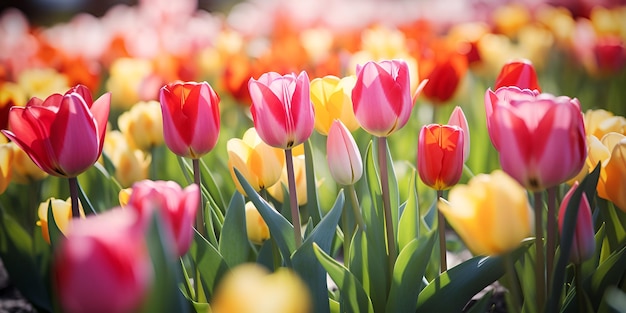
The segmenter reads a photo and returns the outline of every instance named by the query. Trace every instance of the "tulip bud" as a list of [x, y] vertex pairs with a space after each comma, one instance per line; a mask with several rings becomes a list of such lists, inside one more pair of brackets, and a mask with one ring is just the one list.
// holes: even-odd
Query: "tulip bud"
[[132, 106], [130, 110], [121, 114], [118, 119], [118, 127], [127, 139], [129, 145], [133, 148], [145, 151], [149, 151], [154, 147], [163, 144], [163, 122], [159, 102], [155, 101], [149, 101], [147, 102], [139, 102]]
[[114, 176], [123, 187], [131, 186], [134, 182], [149, 178], [148, 177], [148, 170], [151, 160], [151, 156], [138, 149], [131, 148], [127, 142], [125, 136], [118, 131], [112, 131], [107, 134], [105, 141], [105, 144], [103, 149], [115, 167], [115, 172]]
[[[64, 234], [68, 234], [68, 233], [72, 219], [71, 200], [70, 198], [64, 201], [59, 199], [49, 198], [48, 200], [41, 202], [38, 208], [38, 216], [39, 220], [35, 223], [41, 227], [42, 235], [46, 242], [50, 243], [48, 220], [48, 211], [50, 205], [51, 207], [57, 228]], [[82, 206], [79, 201], [79, 211], [81, 216], [84, 217], [84, 212]]]
[[489, 174], [480, 174], [470, 179], [467, 185], [458, 185], [452, 188], [448, 195], [448, 201], [440, 199], [438, 205], [439, 209], [464, 242], [471, 252], [477, 255], [491, 255], [504, 253], [516, 248], [524, 238], [530, 236], [533, 228], [533, 212], [530, 206], [525, 189], [511, 177], [499, 169]]
[[330, 172], [335, 181], [343, 185], [351, 185], [355, 183], [361, 178], [363, 171], [363, 166], [360, 152], [356, 143], [350, 132], [341, 121], [335, 120], [330, 128], [327, 140], [327, 160]]
[[418, 147], [418, 155], [417, 160], [418, 172], [422, 181], [428, 186], [437, 190], [444, 190], [449, 188], [458, 183], [461, 177], [463, 168], [464, 144], [464, 133], [462, 129], [456, 126], [433, 124], [423, 126], [419, 134]]
[[266, 223], [252, 202], [247, 202], [245, 206], [246, 225], [247, 235], [250, 241], [255, 244], [260, 245], [266, 240], [270, 238], [270, 234], [269, 229]]
[[468, 123], [463, 111], [458, 105], [453, 111], [450, 117], [447, 125], [457, 126], [463, 130], [464, 135], [463, 160], [464, 163], [468, 161], [470, 149], [470, 133]]
[[[593, 256], [595, 248], [594, 228], [590, 205], [585, 193], [582, 193], [582, 196], [580, 200], [575, 226], [575, 230], [570, 253], [570, 259], [574, 264], [579, 264]], [[563, 236], [563, 231], [565, 215], [571, 198], [574, 192], [578, 187], [578, 182], [576, 182], [564, 197], [559, 209], [558, 224], [561, 237]]]
[[253, 263], [247, 263], [236, 267], [224, 277], [218, 286], [213, 300], [211, 304], [211, 312], [216, 313], [244, 312], [251, 313], [304, 313], [311, 312], [312, 305], [310, 292], [307, 286], [297, 274], [286, 268], [281, 268], [270, 275], [265, 268]]
[[311, 98], [315, 111], [315, 128], [320, 134], [327, 135], [335, 118], [341, 120], [348, 130], [353, 131], [360, 128], [355, 116], [351, 99], [351, 93], [356, 81], [355, 76], [348, 76], [340, 79], [334, 76], [324, 76], [326, 77], [313, 79], [310, 84]]
[[137, 220], [136, 212], [117, 208], [98, 215], [93, 215], [81, 220], [73, 220], [72, 229], [57, 250], [53, 264], [56, 285], [61, 304], [66, 313], [75, 313], [91, 312], [96, 313], [123, 313], [134, 312], [142, 303], [152, 279], [152, 267], [144, 237], [144, 232]]
[[508, 62], [503, 66], [497, 78], [494, 86], [494, 90], [501, 88], [499, 87], [515, 86], [521, 89], [527, 89], [541, 91], [538, 81], [535, 69], [530, 60], [524, 59], [516, 59]]

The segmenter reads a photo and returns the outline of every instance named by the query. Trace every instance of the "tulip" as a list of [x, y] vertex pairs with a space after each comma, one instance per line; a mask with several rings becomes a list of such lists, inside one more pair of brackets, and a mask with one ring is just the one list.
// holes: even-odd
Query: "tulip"
[[257, 133], [255, 128], [251, 128], [247, 130], [242, 139], [236, 138], [231, 139], [227, 142], [228, 164], [232, 178], [238, 191], [246, 196], [246, 194], [236, 176], [234, 169], [236, 169], [245, 177], [247, 182], [257, 191], [264, 189], [273, 185], [278, 181], [281, 176], [283, 167], [285, 161], [284, 152], [280, 149], [272, 147], [263, 142]]
[[184, 255], [189, 248], [193, 237], [193, 225], [197, 212], [200, 200], [199, 187], [193, 184], [183, 189], [176, 183], [172, 181], [156, 181], [144, 180], [134, 184], [127, 205], [138, 212], [140, 217], [152, 216], [154, 209], [163, 218], [164, 224], [168, 226], [173, 239], [172, 241], [175, 245], [174, 251], [180, 256]]
[[[357, 80], [352, 91], [352, 97], [354, 113], [361, 126], [370, 134], [380, 137], [386, 137], [403, 127], [409, 119], [414, 103], [411, 96], [408, 65], [405, 61], [399, 60], [390, 60], [392, 61], [368, 62], [361, 66], [357, 65]], [[416, 95], [423, 89], [423, 83], [418, 89]]]
[[463, 151], [463, 162], [466, 163], [469, 157], [470, 147], [470, 137], [469, 126], [466, 118], [461, 107], [457, 106], [453, 111], [450, 117], [447, 125], [456, 126], [462, 129], [464, 134], [463, 138], [464, 142]]
[[290, 149], [302, 143], [309, 138], [314, 127], [314, 110], [310, 100], [309, 81], [307, 73], [303, 71], [297, 76], [289, 74], [283, 76], [274, 72], [269, 72], [260, 76], [258, 80], [251, 78], [249, 82], [249, 90], [252, 101], [251, 112], [255, 127], [262, 140], [269, 145], [277, 148]]
[[327, 141], [327, 160], [330, 172], [334, 180], [338, 183], [344, 185], [351, 185], [355, 183], [361, 178], [363, 171], [363, 165], [359, 149], [354, 139], [349, 131], [341, 121], [335, 120], [329, 130]]
[[618, 133], [608, 133], [600, 140], [594, 136], [588, 136], [589, 152], [587, 162], [588, 168], [593, 169], [599, 162], [601, 167], [600, 175], [597, 187], [598, 196], [612, 202], [618, 207], [626, 212], [626, 196], [623, 191], [626, 189], [626, 136]]
[[[49, 198], [48, 200], [41, 202], [38, 208], [38, 217], [39, 219], [36, 224], [41, 227], [42, 235], [46, 242], [50, 243], [48, 220], [48, 210], [50, 205], [53, 212], [54, 220], [58, 229], [64, 234], [67, 235], [69, 231], [72, 218], [71, 199], [64, 200], [52, 198]], [[80, 213], [83, 218], [84, 216], [84, 212], [82, 206], [80, 206]]]
[[499, 89], [494, 93], [488, 89], [486, 96], [486, 103], [489, 132], [492, 141], [499, 152], [502, 169], [527, 188], [535, 191], [555, 186], [575, 176], [583, 166], [587, 155], [584, 124], [578, 100], [564, 96], [558, 97], [548, 94], [538, 94], [515, 87], [504, 87]]
[[219, 97], [207, 82], [177, 82], [163, 86], [160, 91], [160, 101], [162, 110], [164, 139], [169, 149], [177, 155], [197, 159], [212, 150], [217, 142], [220, 126]]
[[151, 160], [151, 156], [138, 149], [132, 148], [127, 142], [127, 138], [118, 131], [110, 131], [106, 137], [103, 151], [109, 158], [115, 167], [115, 173], [114, 175], [122, 187], [130, 187], [134, 182], [148, 178], [148, 170]]
[[626, 135], [626, 118], [622, 116], [615, 116], [612, 112], [601, 109], [596, 110], [587, 110], [584, 116], [586, 135], [592, 135], [599, 139], [603, 139], [603, 136], [611, 132], [614, 132]]
[[12, 181], [16, 183], [23, 184], [27, 184], [44, 179], [44, 178], [48, 177], [48, 174], [36, 165], [26, 152], [13, 142], [9, 142], [10, 145], [13, 151], [13, 159], [11, 171]]
[[211, 304], [211, 312], [216, 313], [244, 312], [251, 313], [304, 313], [311, 312], [312, 302], [309, 289], [299, 276], [288, 268], [281, 268], [271, 274], [263, 267], [253, 263], [247, 263], [236, 267], [224, 277], [218, 286]]
[[[298, 205], [303, 205], [307, 203], [307, 194], [306, 171], [306, 167], [304, 155], [297, 155], [292, 157], [293, 161], [294, 173], [297, 201]], [[268, 193], [277, 200], [282, 203], [285, 199], [284, 188], [288, 186], [288, 176], [286, 167], [283, 167], [281, 177], [277, 183], [267, 188]]]
[[13, 165], [14, 153], [11, 143], [0, 143], [0, 194], [4, 193], [8, 186], [11, 181], [12, 171], [11, 169]]
[[[595, 249], [595, 245], [594, 228], [590, 204], [585, 193], [582, 193], [582, 197], [580, 201], [575, 225], [575, 229], [570, 254], [570, 260], [576, 264], [580, 264], [584, 261], [592, 257]], [[562, 200], [559, 210], [558, 219], [558, 226], [562, 238], [563, 236], [563, 228], [565, 216], [571, 198], [578, 185], [577, 181], [570, 189]]]
[[10, 112], [9, 119], [9, 130], [2, 131], [5, 135], [23, 149], [40, 168], [49, 174], [60, 177], [72, 178], [85, 171], [97, 161], [101, 154], [109, 111], [110, 99], [110, 94], [106, 93], [94, 102], [88, 89], [81, 85], [72, 88], [63, 95], [54, 93], [43, 101], [38, 98], [33, 98], [23, 107], [13, 107]]
[[69, 87], [68, 77], [64, 74], [50, 67], [45, 68], [38, 68], [26, 69], [19, 73], [17, 80], [18, 85], [20, 85], [26, 93], [28, 97], [42, 98], [52, 94], [60, 93], [68, 89]]
[[497, 78], [494, 86], [494, 90], [497, 90], [501, 87], [515, 86], [521, 89], [527, 89], [541, 91], [538, 81], [535, 69], [531, 61], [526, 59], [516, 59], [508, 62], [503, 66]]
[[464, 133], [462, 129], [456, 126], [434, 124], [430, 124], [422, 127], [419, 135], [417, 163], [419, 176], [424, 183], [430, 187], [437, 190], [444, 190], [449, 188], [458, 183], [462, 175], [464, 155]]
[[430, 81], [425, 86], [422, 92], [423, 96], [428, 99], [434, 104], [442, 104], [448, 101], [454, 96], [466, 73], [468, 66], [468, 62], [466, 57], [449, 44], [441, 43], [432, 43], [419, 61], [419, 78]]
[[247, 202], [245, 206], [246, 226], [247, 235], [250, 241], [255, 244], [260, 245], [265, 241], [270, 238], [270, 234], [269, 229], [266, 223], [252, 202]]
[[469, 180], [468, 185], [458, 185], [452, 188], [449, 193], [448, 201], [440, 198], [438, 207], [447, 220], [460, 236], [471, 252], [477, 255], [490, 255], [501, 254], [515, 249], [523, 239], [531, 235], [532, 230], [533, 213], [528, 200], [527, 195], [523, 187], [508, 175], [500, 170], [496, 170], [490, 174], [479, 174]]
[[323, 135], [327, 135], [335, 119], [339, 119], [351, 132], [359, 128], [359, 124], [355, 117], [351, 99], [351, 92], [357, 79], [353, 76], [348, 76], [340, 79], [334, 76], [326, 76], [312, 80], [310, 85], [311, 93], [311, 100], [314, 106], [315, 114], [315, 129]]
[[53, 264], [56, 285], [61, 304], [65, 312], [72, 313], [92, 312], [97, 313], [126, 313], [136, 311], [145, 297], [152, 278], [152, 267], [144, 237], [143, 229], [138, 227], [137, 218], [133, 211], [116, 208], [98, 215], [92, 215], [85, 219], [73, 221], [71, 230], [56, 252]]
[[9, 82], [3, 82], [0, 86], [0, 129], [7, 129], [8, 125], [8, 118], [9, 112], [11, 107], [16, 106], [25, 106], [27, 98], [25, 90], [19, 85], [15, 83]]
[[128, 204], [130, 197], [132, 193], [132, 187], [130, 188], [125, 188], [120, 190], [118, 194], [118, 200], [121, 207], [126, 207], [127, 203]]
[[150, 101], [146, 102], [140, 102], [132, 106], [130, 110], [121, 114], [118, 119], [118, 127], [127, 139], [130, 146], [143, 151], [148, 151], [157, 146], [163, 144], [163, 124], [160, 106], [157, 101]]

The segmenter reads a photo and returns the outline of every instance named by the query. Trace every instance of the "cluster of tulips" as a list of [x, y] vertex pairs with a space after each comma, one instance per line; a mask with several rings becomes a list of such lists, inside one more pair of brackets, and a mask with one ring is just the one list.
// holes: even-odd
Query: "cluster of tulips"
[[[65, 91], [35, 94], [22, 106], [19, 82], [0, 83], [0, 103], [8, 99], [0, 156], [0, 257], [19, 290], [40, 312], [430, 312], [487, 311], [494, 291], [504, 292], [509, 312], [614, 312], [626, 298], [626, 118], [602, 109], [584, 111], [580, 99], [549, 93], [535, 67], [535, 60], [513, 58], [499, 64], [494, 82], [479, 88], [479, 105], [449, 106], [469, 65], [470, 54], [444, 53], [442, 59], [415, 58], [399, 49], [388, 58], [382, 53], [352, 58], [346, 76], [332, 71], [333, 57], [314, 66], [337, 75], [320, 74], [303, 63], [288, 64], [262, 57], [249, 63], [236, 54], [221, 56], [227, 65], [219, 85], [194, 78], [192, 62], [184, 66], [184, 55], [152, 56], [154, 63], [129, 58], [109, 59], [110, 75], [106, 90], [96, 98], [99, 75], [73, 70], [64, 79], [53, 75], [47, 85], [61, 84]], [[595, 63], [587, 50], [582, 66], [600, 81], [619, 80], [626, 55], [619, 37], [595, 43]], [[164, 20], [156, 34], [163, 35], [181, 27], [162, 6], [143, 12], [149, 21]], [[23, 65], [42, 56], [21, 55], [1, 64], [0, 77], [21, 76]], [[522, 26], [507, 24], [501, 16], [499, 32], [515, 32], [523, 42]], [[394, 48], [386, 31], [370, 29], [369, 35]], [[619, 16], [624, 12], [596, 9], [588, 21], [599, 23], [601, 14]], [[196, 8], [183, 1], [171, 10], [191, 16]], [[481, 33], [481, 41], [470, 42], [466, 33], [462, 42], [473, 46], [490, 43], [488, 34]], [[473, 257], [459, 261], [448, 260], [459, 251], [469, 251]], [[498, 14], [519, 17], [521, 8], [514, 5]], [[545, 16], [565, 18], [562, 10], [543, 8]], [[138, 40], [129, 51], [116, 51], [127, 54], [145, 52]], [[195, 31], [182, 39], [204, 45]], [[227, 106], [224, 98], [250, 106]], [[196, 23], [207, 23], [207, 16], [194, 16]], [[288, 37], [276, 37], [284, 48]], [[138, 78], [130, 84], [122, 77]]]

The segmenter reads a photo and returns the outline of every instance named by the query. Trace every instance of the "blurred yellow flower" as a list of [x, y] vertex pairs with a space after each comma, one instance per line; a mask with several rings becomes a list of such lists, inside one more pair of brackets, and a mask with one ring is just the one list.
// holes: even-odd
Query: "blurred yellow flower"
[[626, 135], [626, 118], [622, 116], [615, 116], [612, 112], [601, 109], [596, 110], [589, 110], [585, 112], [585, 118], [584, 118], [586, 134], [594, 136], [600, 139], [609, 132], [615, 132]]
[[537, 9], [536, 17], [540, 24], [546, 27], [554, 36], [558, 44], [559, 44], [565, 47], [570, 47], [575, 25], [575, 21], [570, 10], [564, 7], [542, 6]]
[[250, 128], [244, 134], [243, 139], [235, 138], [231, 139], [227, 142], [228, 164], [232, 178], [238, 191], [246, 195], [234, 172], [235, 168], [243, 175], [248, 183], [257, 191], [267, 188], [275, 184], [281, 176], [284, 165], [285, 159], [283, 150], [272, 147], [263, 142], [257, 133], [255, 128]]
[[11, 143], [0, 143], [0, 194], [4, 193], [10, 182], [11, 182], [12, 170], [11, 170], [13, 162], [14, 157], [14, 151]]
[[29, 184], [35, 181], [41, 180], [47, 177], [49, 175], [47, 173], [40, 169], [24, 151], [14, 143], [10, 143], [11, 147], [13, 150], [12, 177], [12, 181], [16, 183], [23, 184]]
[[[70, 221], [72, 220], [71, 197], [64, 201], [60, 199], [50, 198], [45, 201], [40, 203], [38, 210], [38, 216], [39, 220], [35, 224], [41, 227], [42, 235], [48, 244], [50, 241], [48, 226], [48, 209], [50, 204], [53, 211], [53, 216], [59, 230], [64, 234], [68, 233], [70, 226]], [[82, 206], [79, 201], [79, 209], [81, 217], [85, 216]]]
[[533, 213], [530, 206], [525, 189], [511, 177], [501, 170], [496, 170], [490, 174], [480, 174], [472, 178], [467, 185], [457, 185], [450, 190], [448, 200], [439, 199], [438, 207], [446, 219], [457, 232], [472, 253], [476, 255], [489, 255], [500, 254], [516, 248], [524, 238], [530, 236], [533, 230]]
[[[110, 75], [106, 83], [106, 90], [111, 91], [111, 104], [112, 108], [124, 109], [128, 109], [134, 104], [142, 100], [141, 94], [142, 85], [154, 70], [152, 63], [148, 60], [143, 59], [123, 58], [119, 58], [113, 62], [110, 68]], [[158, 90], [154, 92], [157, 94]]]
[[137, 181], [148, 178], [148, 169], [151, 161], [151, 157], [140, 150], [131, 148], [122, 133], [118, 131], [109, 131], [105, 136], [103, 151], [109, 158], [115, 167], [115, 177], [123, 187], [128, 187]]
[[309, 289], [298, 275], [290, 269], [280, 268], [271, 274], [263, 266], [253, 263], [246, 263], [236, 267], [225, 276], [218, 286], [211, 305], [211, 312], [216, 313], [302, 313], [311, 312], [312, 302]]
[[[296, 183], [296, 187], [297, 199], [299, 205], [303, 205], [307, 203], [307, 195], [306, 172], [305, 160], [304, 155], [297, 155], [294, 153], [293, 159], [294, 171], [294, 175]], [[266, 189], [273, 198], [283, 203], [285, 195], [282, 188], [288, 188], [288, 183], [286, 165], [283, 169], [279, 182]]]
[[28, 99], [27, 98], [26, 92], [23, 87], [18, 84], [11, 82], [5, 82], [0, 84], [0, 110], [8, 105], [13, 106], [15, 105], [20, 106], [25, 106]]
[[121, 207], [125, 207], [127, 205], [129, 200], [132, 193], [132, 189], [130, 186], [129, 188], [125, 188], [120, 190], [118, 194], [118, 199]]
[[152, 100], [153, 101], [139, 102], [134, 105], [127, 111], [121, 114], [118, 119], [118, 126], [121, 132], [125, 136], [130, 147], [144, 151], [149, 151], [154, 147], [163, 144], [163, 127], [161, 107], [159, 102]]
[[69, 89], [68, 80], [66, 76], [51, 68], [37, 68], [35, 69], [28, 69], [21, 72], [17, 78], [17, 82], [25, 92], [27, 98], [36, 97], [41, 99], [45, 99], [52, 94], [57, 93], [64, 94]]
[[269, 229], [266, 223], [260, 214], [258, 210], [252, 202], [247, 202], [245, 206], [246, 225], [247, 235], [250, 241], [255, 244], [260, 245], [266, 240], [270, 238], [270, 234]]
[[520, 3], [511, 3], [497, 8], [493, 13], [493, 22], [497, 31], [509, 37], [515, 37], [522, 28], [530, 23], [531, 19], [531, 15], [527, 6]]
[[333, 120], [338, 119], [342, 121], [347, 128], [351, 131], [357, 130], [360, 126], [354, 114], [351, 97], [351, 93], [356, 81], [356, 76], [348, 76], [341, 79], [335, 76], [324, 76], [326, 77], [313, 79], [310, 84], [311, 100], [314, 106], [315, 112], [315, 129], [323, 135], [327, 135]]

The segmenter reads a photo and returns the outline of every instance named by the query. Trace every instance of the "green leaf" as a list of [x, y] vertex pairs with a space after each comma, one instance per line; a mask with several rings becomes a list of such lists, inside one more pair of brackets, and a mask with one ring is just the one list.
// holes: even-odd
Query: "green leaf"
[[493, 295], [493, 291], [489, 291], [479, 300], [472, 304], [472, 305], [467, 312], [468, 313], [478, 313], [491, 312], [488, 308], [491, 302], [491, 299]]
[[610, 286], [604, 295], [602, 303], [600, 307], [597, 312], [601, 312], [602, 313], [606, 312], [617, 313], [626, 313], [626, 293], [613, 286]]
[[355, 313], [366, 312], [373, 313], [374, 311], [371, 301], [358, 279], [346, 268], [319, 248], [315, 243], [314, 248], [315, 255], [324, 268], [325, 268], [329, 275], [337, 285], [341, 293], [345, 312], [350, 313]]
[[294, 270], [299, 273], [310, 289], [313, 298], [314, 312], [329, 312], [328, 295], [328, 291], [326, 277], [326, 272], [320, 263], [312, 264], [312, 260], [316, 257], [312, 246], [316, 245], [326, 253], [329, 253], [338, 223], [340, 219], [344, 204], [344, 197], [343, 192], [340, 192], [332, 209], [322, 219], [305, 240], [302, 246], [295, 251], [292, 257], [292, 262]]
[[367, 292], [372, 302], [375, 312], [384, 312], [387, 297], [388, 277], [388, 261], [385, 249], [379, 245], [375, 245], [370, 242], [368, 233], [358, 230], [354, 235], [351, 243], [350, 260], [350, 270], [361, 283]]
[[[417, 303], [417, 311], [422, 312], [460, 312], [473, 296], [504, 275], [506, 258], [505, 256], [490, 256], [488, 257], [475, 257], [464, 262], [454, 267], [443, 273], [432, 281], [420, 292]], [[512, 253], [513, 259], [517, 259], [521, 253], [527, 249], [527, 246], [523, 245]]]
[[194, 231], [194, 238], [188, 252], [200, 273], [200, 279], [208, 300], [210, 299], [214, 292], [215, 288], [222, 277], [228, 270], [229, 268], [226, 262], [216, 248], [211, 245], [206, 239], [195, 230]]
[[305, 206], [305, 209], [309, 214], [313, 221], [313, 225], [317, 225], [321, 219], [321, 214], [318, 197], [317, 190], [317, 181], [315, 175], [314, 162], [312, 150], [310, 140], [304, 141], [305, 168], [306, 172], [307, 196], [307, 202]]
[[606, 291], [608, 287], [618, 285], [626, 272], [626, 247], [625, 247], [611, 254], [607, 260], [600, 264], [591, 277], [586, 280], [584, 284], [586, 286], [593, 304], [594, 308], [598, 308], [600, 304], [600, 300]]
[[415, 312], [419, 293], [421, 290], [422, 280], [432, 252], [436, 237], [434, 230], [428, 235], [415, 239], [406, 245], [397, 258], [394, 268], [392, 281], [386, 308], [385, 312]]
[[48, 232], [49, 237], [51, 246], [54, 247], [58, 246], [61, 240], [65, 238], [64, 234], [62, 233], [57, 224], [53, 212], [52, 201], [51, 198], [48, 202], [47, 220]]
[[401, 215], [398, 227], [398, 247], [400, 251], [410, 242], [414, 239], [418, 238], [420, 234], [420, 221], [417, 189], [415, 188], [416, 176], [415, 170], [414, 169], [409, 185], [409, 196]]
[[245, 205], [243, 196], [238, 192], [236, 191], [231, 199], [230, 205], [227, 210], [219, 242], [219, 251], [231, 268], [248, 260], [250, 249], [250, 245], [247, 234], [246, 225]]
[[219, 187], [216, 182], [211, 171], [209, 169], [204, 160], [200, 157], [201, 171], [201, 178], [203, 186], [205, 186], [207, 190], [207, 193], [211, 195], [211, 197], [215, 202], [219, 208], [226, 208], [226, 203], [224, 198], [221, 192]]
[[291, 255], [295, 249], [295, 237], [293, 227], [289, 221], [285, 219], [282, 215], [269, 205], [249, 184], [236, 168], [234, 170], [236, 175], [245, 192], [256, 207], [268, 226], [271, 236], [275, 241], [287, 265], [290, 266], [291, 262]]
[[78, 180], [76, 180], [76, 184], [78, 188], [79, 194], [78, 192], [79, 199], [82, 205], [85, 214], [97, 214], [97, 211], [96, 211], [86, 195]]

